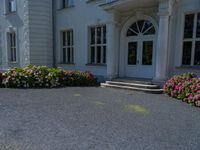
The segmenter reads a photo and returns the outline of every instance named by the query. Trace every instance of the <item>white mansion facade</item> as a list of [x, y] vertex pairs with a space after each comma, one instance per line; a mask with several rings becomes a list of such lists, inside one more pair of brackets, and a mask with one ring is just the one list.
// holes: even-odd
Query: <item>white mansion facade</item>
[[155, 80], [162, 80], [173, 75], [188, 72], [194, 72], [200, 76], [200, 0], [0, 0], [0, 70], [5, 70], [14, 67], [24, 67], [30, 64], [41, 65], [45, 65], [53, 67], [60, 67], [69, 70], [75, 70], [90, 71], [96, 75], [108, 78], [122, 77], [151, 78]]

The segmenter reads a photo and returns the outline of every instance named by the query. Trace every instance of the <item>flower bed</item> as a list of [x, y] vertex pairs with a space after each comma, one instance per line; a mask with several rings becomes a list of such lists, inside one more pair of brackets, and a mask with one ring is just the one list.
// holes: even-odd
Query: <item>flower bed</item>
[[31, 65], [25, 68], [16, 68], [12, 69], [7, 72], [3, 73], [0, 74], [0, 85], [1, 87], [12, 88], [52, 88], [56, 87], [73, 86], [92, 86], [96, 85], [97, 81], [95, 77], [90, 73], [89, 72], [71, 71], [66, 71], [61, 69], [49, 68], [45, 66], [33, 66]]
[[191, 73], [187, 73], [189, 74], [178, 75], [180, 76], [175, 76], [168, 80], [165, 85], [164, 88], [164, 92], [170, 96], [181, 100], [190, 104], [196, 106], [200, 107], [200, 79], [195, 75]]

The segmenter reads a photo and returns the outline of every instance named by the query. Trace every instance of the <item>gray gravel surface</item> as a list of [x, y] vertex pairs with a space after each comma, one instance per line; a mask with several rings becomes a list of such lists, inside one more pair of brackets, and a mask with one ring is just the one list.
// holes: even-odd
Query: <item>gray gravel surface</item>
[[86, 87], [70, 87], [72, 88], [50, 89], [0, 89], [0, 150], [200, 150], [200, 109], [188, 105], [184, 103], [170, 98], [164, 95], [156, 95], [124, 90], [102, 88], [94, 87], [90, 88]]

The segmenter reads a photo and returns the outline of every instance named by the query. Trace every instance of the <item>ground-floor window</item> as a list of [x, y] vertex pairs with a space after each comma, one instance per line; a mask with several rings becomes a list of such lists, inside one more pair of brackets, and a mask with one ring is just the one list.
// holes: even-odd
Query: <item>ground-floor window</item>
[[14, 32], [10, 32], [12, 33], [8, 33], [8, 48], [9, 52], [8, 50], [9, 57], [9, 61], [12, 62], [16, 62], [17, 60], [17, 56], [16, 41], [16, 33]]
[[106, 26], [104, 25], [99, 26], [92, 27], [88, 30], [91, 30], [89, 31], [90, 35], [89, 54], [90, 54], [89, 57], [89, 63], [94, 64], [106, 64], [106, 48], [107, 50], [106, 43]]
[[62, 34], [62, 49], [63, 59], [63, 63], [74, 63], [74, 47], [73, 30], [66, 30], [68, 31], [63, 31]]
[[62, 0], [62, 8], [67, 8], [73, 6], [74, 2], [74, 0]]
[[16, 0], [5, 0], [6, 13], [12, 13], [16, 12]]
[[200, 65], [200, 11], [199, 13], [195, 13], [187, 14], [185, 16], [184, 33], [183, 47], [182, 64], [183, 65], [188, 65], [195, 66]]

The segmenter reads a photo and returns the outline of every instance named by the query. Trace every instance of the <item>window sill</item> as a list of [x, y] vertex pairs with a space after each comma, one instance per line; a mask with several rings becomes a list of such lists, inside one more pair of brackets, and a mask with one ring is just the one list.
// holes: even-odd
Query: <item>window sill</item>
[[58, 65], [69, 65], [73, 66], [77, 64], [73, 63], [58, 63]]
[[95, 64], [90, 63], [86, 64], [86, 66], [99, 67], [106, 67], [108, 65], [104, 64]]
[[86, 3], [95, 2], [95, 0], [87, 0]]
[[11, 60], [9, 63], [8, 61], [8, 66], [11, 67], [19, 67], [19, 63], [17, 62], [13, 62], [15, 61], [11, 62]]
[[185, 69], [196, 70], [200, 70], [200, 66], [178, 66], [180, 67], [176, 67], [176, 69]]
[[74, 8], [75, 6], [76, 5], [72, 5], [64, 8], [57, 9], [57, 11], [60, 11], [58, 12], [62, 11], [67, 10], [71, 8]]
[[18, 64], [18, 62], [16, 61], [10, 61], [7, 63], [12, 64]]
[[16, 11], [12, 12], [8, 12], [3, 15], [8, 16], [16, 15]]

